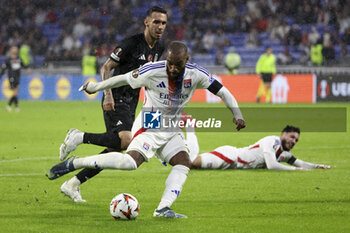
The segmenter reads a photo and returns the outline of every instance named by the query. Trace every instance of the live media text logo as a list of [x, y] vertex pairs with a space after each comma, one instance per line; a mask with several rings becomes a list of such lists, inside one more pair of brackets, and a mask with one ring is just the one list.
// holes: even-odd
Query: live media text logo
[[143, 129], [168, 129], [191, 128], [221, 128], [222, 124], [221, 120], [216, 120], [215, 118], [209, 117], [204, 120], [198, 120], [189, 115], [185, 114], [177, 116], [168, 116], [166, 115], [163, 117], [161, 112], [159, 110], [155, 111], [143, 111]]

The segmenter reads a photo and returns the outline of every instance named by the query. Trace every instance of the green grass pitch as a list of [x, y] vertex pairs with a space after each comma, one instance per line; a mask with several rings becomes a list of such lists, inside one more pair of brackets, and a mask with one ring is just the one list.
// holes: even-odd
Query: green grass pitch
[[[165, 167], [155, 158], [135, 171], [106, 170], [80, 187], [81, 193], [88, 203], [74, 203], [60, 193], [60, 185], [75, 174], [75, 172], [53, 181], [47, 179], [44, 174], [58, 161], [58, 149], [68, 129], [72, 127], [91, 132], [104, 132], [104, 126], [100, 102], [56, 102], [52, 101], [38, 102], [20, 101], [21, 113], [8, 113], [5, 109], [6, 101], [0, 101], [0, 232], [183, 232], [338, 232], [350, 232], [350, 133], [349, 126], [350, 104], [321, 104], [304, 106], [330, 107], [338, 106], [347, 108], [347, 132], [337, 133], [302, 133], [299, 142], [293, 150], [296, 157], [308, 161], [332, 165], [332, 170], [315, 170], [303, 172], [295, 172], [259, 170], [191, 171], [181, 194], [172, 207], [176, 211], [188, 215], [189, 219], [159, 219], [151, 216], [158, 204], [164, 189], [164, 184], [171, 167]], [[208, 151], [222, 145], [246, 146], [271, 133], [248, 133], [243, 131], [238, 133], [198, 133], [201, 152]], [[127, 191], [138, 198], [141, 209], [138, 218], [134, 221], [116, 221], [109, 215], [109, 204], [114, 195]], [[80, 157], [99, 153], [103, 148], [91, 145], [81, 145], [75, 153]], [[243, 104], [240, 106], [260, 106]]]

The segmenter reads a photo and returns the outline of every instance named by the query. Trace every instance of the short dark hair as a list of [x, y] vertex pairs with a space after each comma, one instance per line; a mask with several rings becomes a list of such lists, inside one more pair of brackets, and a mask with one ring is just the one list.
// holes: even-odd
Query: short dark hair
[[178, 54], [183, 53], [187, 54], [188, 52], [187, 46], [182, 42], [180, 41], [172, 41], [169, 45], [168, 50], [173, 52], [174, 54]]
[[288, 125], [281, 131], [284, 132], [288, 132], [286, 133], [291, 132], [298, 132], [296, 133], [300, 134], [300, 129], [297, 127], [289, 125]]
[[149, 9], [148, 10], [146, 14], [146, 17], [151, 17], [151, 16], [153, 12], [157, 12], [165, 14], [167, 14], [167, 11], [165, 9], [158, 6], [153, 6]]

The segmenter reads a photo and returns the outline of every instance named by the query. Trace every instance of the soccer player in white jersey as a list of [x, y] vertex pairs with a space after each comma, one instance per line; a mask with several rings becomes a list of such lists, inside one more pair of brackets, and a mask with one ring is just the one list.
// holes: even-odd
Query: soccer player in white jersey
[[[290, 151], [299, 140], [300, 133], [300, 129], [296, 127], [287, 125], [282, 131], [281, 136], [268, 136], [261, 139], [254, 144], [243, 148], [238, 148], [228, 145], [219, 147], [210, 152], [204, 153], [199, 155], [190, 153], [194, 168], [203, 169], [246, 169], [265, 168], [273, 170], [294, 170], [317, 169], [330, 169], [332, 166], [315, 164], [303, 161], [294, 157]], [[198, 153], [199, 149], [197, 138], [193, 132], [187, 136], [187, 144], [194, 147], [189, 149]], [[293, 166], [283, 165], [279, 162], [285, 162]]]
[[[166, 61], [151, 63], [146, 64], [140, 68], [126, 74], [115, 76], [107, 80], [97, 83], [88, 82], [79, 89], [91, 93], [124, 85], [129, 85], [133, 88], [145, 87], [145, 92], [144, 109], [151, 108], [154, 112], [153, 118], [158, 118], [160, 112], [166, 113], [170, 120], [176, 120], [176, 116], [181, 116], [182, 110], [191, 98], [196, 89], [207, 89], [218, 96], [222, 98], [226, 106], [232, 111], [237, 131], [245, 127], [245, 122], [239, 109], [236, 100], [227, 89], [210, 75], [206, 69], [194, 64], [188, 63], [189, 58], [186, 45], [176, 40], [169, 45], [166, 56]], [[148, 161], [156, 154], [159, 159], [172, 165], [173, 167], [165, 183], [165, 190], [158, 206], [153, 215], [154, 217], [183, 218], [187, 216], [179, 214], [169, 208], [179, 195], [186, 180], [187, 176], [192, 164], [188, 154], [188, 149], [185, 144], [180, 132], [175, 130], [165, 131], [150, 130], [143, 128], [142, 119], [143, 111], [141, 111], [134, 124], [132, 130], [133, 138], [125, 154], [114, 152], [81, 158], [70, 157], [65, 161], [52, 167], [47, 175], [50, 180], [55, 179], [74, 170], [87, 167], [95, 168], [133, 170], [140, 166], [143, 162]]]

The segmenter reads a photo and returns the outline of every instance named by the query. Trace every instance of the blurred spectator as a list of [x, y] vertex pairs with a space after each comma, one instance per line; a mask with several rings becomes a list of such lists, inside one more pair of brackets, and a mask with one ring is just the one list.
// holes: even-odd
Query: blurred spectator
[[343, 44], [341, 51], [341, 55], [338, 61], [338, 64], [342, 66], [349, 66], [350, 64], [350, 54], [349, 54], [346, 46], [344, 45]]
[[316, 43], [311, 46], [310, 54], [310, 58], [313, 65], [320, 66], [323, 64], [323, 53], [322, 55], [323, 48], [322, 41], [320, 38]]
[[82, 50], [82, 56], [84, 56], [92, 54], [93, 47], [92, 49], [92, 47], [89, 39], [86, 39], [84, 42], [84, 44]]
[[32, 64], [33, 60], [32, 54], [31, 53], [31, 49], [29, 45], [25, 42], [21, 45], [21, 46], [19, 50], [19, 56], [22, 61], [23, 65], [26, 67], [27, 67]]
[[237, 74], [237, 71], [241, 63], [241, 58], [239, 54], [235, 52], [235, 48], [230, 46], [228, 54], [226, 54], [225, 59], [225, 68], [227, 69], [227, 73], [230, 74]]
[[326, 27], [325, 31], [322, 37], [322, 43], [324, 47], [328, 46], [333, 40], [330, 29], [329, 27]]
[[203, 44], [199, 38], [195, 38], [193, 42], [192, 53], [205, 53], [208, 51], [204, 48]]
[[332, 37], [331, 37], [333, 41], [332, 41], [334, 45], [341, 45], [342, 43], [342, 39], [339, 34], [339, 30], [336, 28], [335, 28], [332, 33]]
[[74, 42], [73, 37], [72, 35], [68, 33], [64, 33], [63, 35], [62, 46], [63, 50], [68, 51], [72, 50], [74, 46]]
[[219, 48], [217, 51], [215, 61], [215, 65], [224, 65], [225, 61], [223, 60], [225, 60], [225, 56], [223, 52], [222, 48]]
[[59, 41], [55, 41], [48, 47], [48, 51], [46, 53], [46, 60], [49, 61], [57, 61], [61, 60], [62, 55], [62, 51], [63, 51], [62, 47]]
[[329, 40], [326, 45], [323, 46], [322, 50], [322, 54], [324, 58], [324, 65], [333, 65], [335, 62], [335, 50], [331, 41]]
[[338, 17], [339, 15], [339, 19], [338, 19], [340, 31], [342, 33], [346, 31], [350, 26], [350, 18], [349, 11], [346, 7], [343, 11], [339, 12]]
[[46, 12], [40, 7], [36, 9], [35, 14], [35, 24], [38, 26], [40, 26], [46, 22]]
[[342, 40], [344, 44], [349, 45], [350, 45], [350, 27], [348, 27], [342, 37]]
[[82, 18], [78, 18], [76, 22], [73, 27], [73, 31], [72, 32], [75, 37], [78, 38], [82, 37], [90, 33], [91, 31], [91, 26], [87, 25], [83, 22]]
[[225, 35], [223, 30], [219, 28], [220, 29], [217, 29], [216, 35], [214, 43], [217, 48], [222, 48], [228, 45], [229, 43], [229, 41]]
[[301, 42], [301, 35], [298, 25], [294, 24], [291, 30], [288, 32], [287, 37], [287, 45], [294, 46], [294, 47], [298, 46]]
[[309, 40], [311, 44], [312, 45], [316, 44], [316, 42], [320, 39], [320, 35], [314, 26], [313, 28], [312, 26], [311, 31], [309, 34]]
[[175, 32], [175, 39], [178, 40], [183, 40], [184, 36], [184, 31], [185, 29], [183, 24], [178, 24], [180, 25], [176, 25], [174, 28]]
[[271, 102], [271, 84], [272, 78], [276, 73], [276, 59], [274, 54], [272, 53], [273, 51], [271, 47], [267, 47], [264, 54], [261, 55], [258, 60], [256, 66], [256, 73], [260, 76], [261, 82], [258, 89], [256, 96], [257, 102], [259, 103], [261, 99], [261, 97], [265, 98], [265, 100], [266, 104]]
[[245, 39], [245, 47], [248, 48], [255, 48], [259, 46], [260, 44], [259, 35], [256, 29], [254, 27], [249, 33]]
[[98, 71], [98, 66], [97, 59], [94, 53], [94, 51], [91, 51], [90, 54], [84, 55], [82, 59], [82, 75], [87, 76], [92, 75], [96, 75]]
[[33, 47], [32, 45], [32, 51], [33, 55], [39, 55], [43, 56], [47, 53], [46, 52], [49, 47], [49, 42], [47, 38], [45, 37], [44, 37], [38, 42], [40, 43], [32, 43]]
[[310, 56], [307, 50], [306, 51], [305, 49], [301, 51], [301, 56], [300, 54], [299, 62], [297, 62], [301, 65], [309, 65], [310, 57]]
[[279, 53], [277, 56], [277, 64], [282, 65], [289, 65], [293, 64], [295, 60], [291, 55], [288, 48], [285, 48], [283, 53]]
[[322, 25], [328, 25], [330, 20], [330, 12], [325, 9], [322, 9], [318, 15], [317, 22], [317, 24]]
[[310, 45], [309, 38], [307, 30], [303, 30], [301, 37], [301, 44], [304, 48], [305, 47]]
[[276, 22], [275, 20], [275, 27], [272, 28], [271, 31], [270, 39], [276, 39], [284, 41], [290, 29], [286, 22], [281, 22], [277, 20]]
[[190, 29], [187, 23], [184, 23], [183, 27], [184, 26], [183, 38], [186, 42], [190, 42], [192, 40], [193, 36], [193, 30], [190, 30]]
[[93, 30], [93, 35], [91, 41], [92, 46], [94, 47], [98, 47], [102, 45], [104, 41], [103, 40], [102, 34], [101, 34], [100, 30]]
[[57, 20], [57, 15], [53, 7], [51, 6], [49, 10], [46, 15], [46, 22], [49, 23], [55, 23]]
[[237, 11], [237, 9], [234, 3], [229, 1], [227, 5], [225, 14], [225, 18], [236, 18], [238, 14]]
[[215, 40], [215, 35], [213, 34], [211, 29], [207, 29], [207, 30], [203, 37], [202, 41], [203, 45], [207, 52], [208, 52], [213, 48]]

